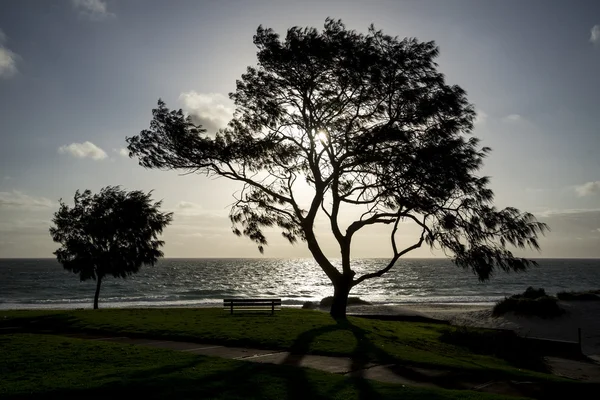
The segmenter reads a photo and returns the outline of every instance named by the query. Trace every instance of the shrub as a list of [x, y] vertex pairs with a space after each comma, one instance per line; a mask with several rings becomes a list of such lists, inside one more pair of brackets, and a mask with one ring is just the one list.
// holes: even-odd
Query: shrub
[[[349, 296], [347, 305], [369, 305], [372, 304], [368, 302], [357, 297], [350, 297]], [[333, 296], [329, 296], [324, 298], [323, 298], [320, 303], [320, 307], [323, 308], [327, 308], [331, 306], [333, 301]]]
[[440, 337], [441, 342], [457, 345], [469, 349], [472, 353], [491, 355], [501, 358], [518, 367], [530, 369], [543, 372], [548, 372], [548, 368], [543, 359], [542, 355], [531, 346], [522, 338], [516, 335], [513, 331], [491, 330], [484, 330], [475, 328], [459, 327], [455, 329], [445, 329]]
[[303, 309], [313, 309], [317, 308], [316, 303], [310, 302], [311, 301], [307, 301], [303, 303], [302, 308]]
[[550, 318], [559, 316], [565, 312], [559, 307], [556, 298], [546, 294], [544, 288], [536, 289], [529, 287], [524, 293], [511, 296], [500, 301], [494, 306], [492, 316], [499, 316], [509, 312], [513, 312], [519, 315], [536, 316], [544, 318]]
[[519, 296], [530, 299], [536, 299], [547, 296], [546, 292], [543, 288], [535, 289], [531, 286], [526, 289], [526, 291], [521, 295]]

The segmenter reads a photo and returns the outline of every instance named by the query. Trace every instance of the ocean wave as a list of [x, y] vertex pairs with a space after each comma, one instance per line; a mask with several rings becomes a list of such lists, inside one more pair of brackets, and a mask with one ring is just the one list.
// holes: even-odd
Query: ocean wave
[[[226, 297], [280, 297], [286, 306], [298, 306], [307, 301], [316, 302], [333, 293], [331, 282], [312, 260], [283, 260], [261, 259], [228, 260], [210, 259], [163, 259], [153, 268], [144, 268], [137, 274], [125, 279], [105, 278], [100, 295], [101, 307], [138, 307], [204, 305], [217, 305]], [[468, 271], [463, 271], [444, 259], [414, 260], [400, 261], [396, 267], [380, 278], [369, 280], [353, 288], [350, 295], [377, 304], [447, 303], [452, 304], [492, 303], [508, 295], [524, 291], [527, 286], [543, 287], [551, 294], [561, 290], [587, 290], [600, 288], [600, 260], [539, 260], [541, 266], [523, 274], [496, 274], [489, 282], [481, 283]], [[88, 307], [92, 304], [95, 285], [93, 281], [79, 282], [76, 276], [65, 271], [53, 259], [31, 260], [0, 260], [0, 308]], [[376, 270], [384, 260], [354, 260], [358, 272]]]

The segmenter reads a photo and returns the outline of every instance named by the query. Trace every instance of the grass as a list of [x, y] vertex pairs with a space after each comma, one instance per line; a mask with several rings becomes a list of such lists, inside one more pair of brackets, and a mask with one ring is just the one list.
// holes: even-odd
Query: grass
[[588, 291], [583, 291], [577, 292], [573, 291], [569, 292], [564, 291], [557, 293], [557, 299], [565, 301], [596, 301], [600, 300], [600, 290], [592, 290]]
[[282, 365], [259, 364], [201, 356], [161, 349], [151, 349], [139, 346], [81, 340], [62, 337], [37, 334], [16, 334], [12, 335], [0, 335], [0, 346], [2, 353], [0, 360], [0, 399], [39, 399], [74, 398], [99, 399], [103, 398], [188, 399], [210, 398], [219, 400], [234, 399], [394, 399], [499, 399], [503, 397], [474, 392], [416, 388], [375, 382], [357, 378], [350, 378], [309, 369]]
[[542, 288], [536, 289], [528, 287], [526, 291], [522, 294], [513, 295], [500, 301], [493, 307], [493, 316], [499, 316], [509, 312], [513, 312], [519, 315], [536, 316], [544, 318], [553, 318], [561, 315], [565, 312], [557, 303], [557, 298], [552, 296], [548, 296]]
[[525, 340], [517, 335], [512, 331], [495, 331], [483, 329], [466, 327], [460, 327], [455, 329], [448, 329], [444, 331], [440, 339], [442, 342], [454, 344], [462, 346], [477, 354], [484, 354], [493, 355], [508, 361], [512, 364], [520, 367], [533, 370], [550, 372], [544, 361], [543, 356]]
[[471, 374], [481, 376], [553, 380], [558, 379], [550, 375], [523, 369], [519, 365], [490, 354], [477, 354], [462, 343], [450, 343], [440, 340], [449, 327], [440, 325], [420, 323], [383, 321], [357, 318], [349, 318], [347, 322], [337, 322], [326, 313], [308, 310], [284, 309], [275, 316], [242, 314], [233, 316], [218, 309], [105, 309], [100, 310], [50, 311], [0, 311], [0, 326], [23, 326], [27, 331], [74, 332], [98, 332], [123, 335], [203, 342], [225, 345], [289, 350], [299, 354], [341, 355], [384, 364], [404, 364], [467, 371]]

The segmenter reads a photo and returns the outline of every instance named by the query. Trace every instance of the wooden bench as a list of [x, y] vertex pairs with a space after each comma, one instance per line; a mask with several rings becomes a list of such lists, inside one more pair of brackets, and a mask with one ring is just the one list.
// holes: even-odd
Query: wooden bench
[[269, 312], [273, 315], [275, 311], [281, 310], [281, 299], [247, 299], [249, 298], [240, 299], [231, 298], [229, 299], [223, 299], [223, 306], [225, 311], [230, 311], [230, 315], [234, 313], [234, 309], [240, 311], [258, 311]]

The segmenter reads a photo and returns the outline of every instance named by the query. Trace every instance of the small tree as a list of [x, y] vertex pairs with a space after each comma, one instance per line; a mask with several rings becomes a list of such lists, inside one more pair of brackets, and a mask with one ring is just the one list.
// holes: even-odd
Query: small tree
[[[231, 209], [230, 217], [235, 234], [246, 236], [257, 243], [261, 253], [267, 242], [263, 228], [277, 226], [290, 242], [305, 241], [316, 261], [334, 284], [334, 296], [331, 311], [333, 317], [344, 317], [350, 288], [370, 278], [379, 277], [391, 269], [399, 258], [422, 245], [436, 246], [451, 255], [458, 266], [472, 269], [482, 281], [488, 279], [495, 269], [521, 271], [533, 261], [513, 256], [507, 245], [538, 248], [537, 237], [547, 229], [531, 215], [512, 208], [498, 210], [492, 206], [493, 192], [487, 187], [489, 178], [476, 175], [489, 148], [479, 148], [478, 139], [468, 136], [473, 128], [474, 110], [461, 87], [447, 85], [435, 62], [438, 50], [434, 43], [387, 36], [371, 27], [366, 35], [347, 30], [341, 22], [327, 19], [322, 33], [313, 28], [290, 28], [284, 41], [270, 29], [259, 27], [253, 41], [258, 48], [258, 67], [249, 67], [230, 96], [236, 106], [236, 112], [228, 127], [210, 136], [181, 111], [170, 111], [160, 99], [148, 130], [128, 139], [130, 155], [138, 157], [141, 165], [147, 168], [176, 169], [232, 179], [244, 185]], [[351, 266], [351, 241], [360, 229], [377, 224], [389, 225], [392, 256], [383, 268], [357, 277]], [[341, 268], [336, 268], [324, 253], [313, 228], [318, 213], [326, 218], [340, 250]], [[414, 244], [400, 248], [395, 235], [403, 221], [414, 222], [421, 232]], [[311, 199], [305, 206], [298, 202], [300, 183], [311, 188]], [[356, 220], [344, 226], [340, 217], [348, 208], [358, 210]]]
[[138, 272], [143, 263], [153, 265], [164, 254], [158, 249], [165, 243], [156, 238], [172, 220], [172, 213], [159, 213], [161, 202], [152, 203], [151, 192], [147, 194], [141, 191], [126, 192], [119, 187], [110, 186], [102, 189], [99, 194], [93, 194], [88, 189], [82, 193], [76, 191], [74, 198], [74, 206], [71, 208], [60, 200], [60, 209], [55, 213], [50, 233], [54, 241], [60, 243], [61, 247], [53, 253], [65, 269], [79, 275], [81, 282], [93, 278], [96, 282], [96, 289], [94, 299], [94, 309], [98, 309], [98, 300], [102, 279], [108, 275], [124, 278]]

